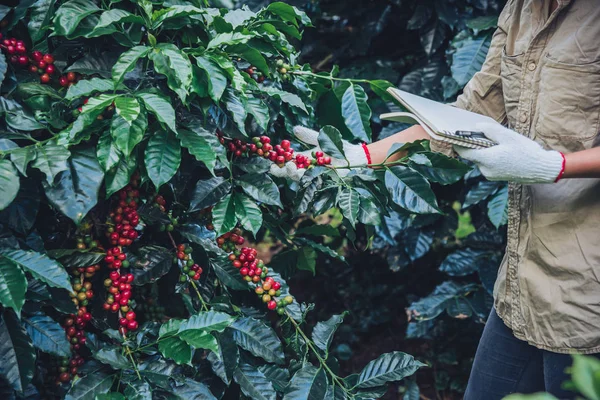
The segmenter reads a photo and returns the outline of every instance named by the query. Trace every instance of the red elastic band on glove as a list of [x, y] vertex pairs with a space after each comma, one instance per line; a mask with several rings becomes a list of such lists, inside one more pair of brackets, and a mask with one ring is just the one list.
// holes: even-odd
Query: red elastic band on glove
[[561, 152], [558, 152], [561, 154], [562, 158], [562, 166], [560, 172], [555, 181], [555, 183], [559, 181], [563, 176], [565, 172], [566, 166], [566, 159], [565, 155]]
[[366, 143], [363, 142], [362, 145], [363, 149], [365, 152], [367, 160], [367, 164], [369, 165], [373, 163], [372, 162], [370, 152], [368, 148]]

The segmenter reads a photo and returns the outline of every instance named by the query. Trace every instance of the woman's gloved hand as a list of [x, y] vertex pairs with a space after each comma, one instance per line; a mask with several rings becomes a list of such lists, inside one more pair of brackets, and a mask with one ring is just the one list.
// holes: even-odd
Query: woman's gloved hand
[[454, 145], [455, 151], [462, 157], [475, 163], [486, 178], [491, 181], [505, 181], [528, 184], [543, 183], [552, 183], [558, 181], [562, 176], [565, 166], [565, 158], [561, 152], [544, 149], [541, 145], [526, 137], [514, 131], [493, 123], [484, 123], [476, 125], [476, 130], [482, 132], [490, 139], [499, 144], [485, 149], [472, 149]]
[[[369, 162], [368, 150], [365, 145], [355, 145], [347, 141], [343, 140], [343, 149], [347, 160], [331, 158], [330, 166], [350, 166], [367, 165]], [[305, 156], [312, 160], [312, 154], [316, 152], [323, 152], [319, 146], [318, 139], [319, 132], [300, 126], [296, 126], [293, 130], [295, 137], [300, 141], [304, 143], [315, 147], [307, 151], [296, 153], [296, 156], [301, 155]], [[294, 162], [288, 162], [280, 168], [277, 164], [273, 164], [270, 169], [270, 173], [277, 177], [289, 178], [296, 181], [300, 180], [307, 170], [304, 168], [298, 168]], [[338, 174], [345, 177], [350, 171], [350, 169], [339, 169]]]

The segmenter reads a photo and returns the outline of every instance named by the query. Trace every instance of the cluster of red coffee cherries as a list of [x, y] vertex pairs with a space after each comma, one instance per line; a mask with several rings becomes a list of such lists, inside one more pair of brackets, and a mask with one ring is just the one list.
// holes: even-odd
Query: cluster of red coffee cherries
[[[137, 211], [139, 195], [139, 191], [130, 184], [118, 192], [119, 201], [117, 207], [109, 214], [112, 224], [107, 230], [106, 234], [113, 246], [130, 246], [134, 240], [139, 236], [135, 228], [139, 223], [139, 216]], [[122, 263], [109, 263], [109, 268], [114, 269], [120, 268]]]
[[217, 238], [217, 243], [218, 247], [229, 253], [234, 252], [237, 245], [242, 245], [246, 242], [242, 235], [242, 231], [238, 228], [236, 228], [231, 231], [224, 234]]
[[179, 244], [177, 247], [176, 259], [180, 265], [181, 271], [180, 278], [180, 282], [186, 282], [189, 278], [195, 281], [199, 280], [203, 271], [203, 269], [197, 264], [194, 261], [191, 254], [193, 250], [190, 245], [183, 244]]
[[251, 66], [245, 69], [244, 71], [250, 75], [252, 79], [258, 83], [260, 83], [264, 82], [265, 78], [264, 74], [260, 71], [254, 66], [251, 65]]
[[267, 136], [253, 137], [250, 144], [239, 139], [230, 139], [225, 137], [221, 131], [217, 130], [217, 136], [222, 144], [226, 146], [228, 151], [236, 157], [248, 156], [253, 154], [268, 159], [281, 167], [292, 160], [300, 170], [308, 168], [312, 165], [317, 165], [322, 166], [331, 164], [331, 157], [325, 156], [322, 151], [317, 151], [312, 154], [314, 160], [302, 154], [294, 155], [294, 151], [289, 140], [283, 140], [279, 145], [271, 146], [271, 139]]
[[259, 257], [256, 249], [249, 247], [238, 248], [237, 245], [242, 245], [246, 242], [239, 227], [235, 229], [217, 238], [217, 245], [225, 251], [230, 253], [228, 257], [232, 264], [239, 272], [245, 281], [251, 284], [255, 284], [255, 292], [266, 305], [269, 310], [275, 310], [282, 316], [285, 312], [284, 308], [293, 302], [293, 297], [289, 296], [278, 300], [277, 297], [281, 296], [281, 284], [268, 275], [269, 269]]
[[[33, 73], [38, 73], [42, 84], [49, 84], [52, 76], [57, 72], [56, 66], [54, 64], [55, 60], [53, 55], [48, 53], [45, 54], [39, 51], [34, 51], [29, 55], [24, 42], [15, 38], [6, 38], [0, 43], [0, 47], [8, 54], [10, 62], [14, 65], [28, 70]], [[70, 86], [79, 79], [78, 73], [70, 72], [59, 77], [59, 84], [64, 87]], [[0, 33], [0, 40], [2, 36]]]
[[71, 358], [65, 358], [61, 359], [57, 367], [58, 371], [58, 375], [56, 380], [56, 384], [58, 385], [69, 382], [72, 378], [76, 376], [78, 372], [78, 367], [81, 367], [85, 361], [82, 356], [78, 354], [74, 354]]
[[119, 324], [119, 331], [124, 335], [129, 331], [135, 331], [138, 327], [135, 312], [130, 309], [131, 305], [133, 274], [122, 272], [121, 268], [129, 268], [129, 262], [123, 248], [131, 245], [138, 235], [135, 229], [139, 222], [139, 216], [137, 212], [139, 200], [139, 175], [135, 174], [128, 185], [116, 193], [119, 200], [114, 209], [109, 215], [109, 227], [106, 234], [112, 246], [115, 246], [108, 249], [104, 260], [107, 266], [111, 271], [108, 278], [103, 282], [108, 294], [103, 306], [104, 310], [120, 313]]

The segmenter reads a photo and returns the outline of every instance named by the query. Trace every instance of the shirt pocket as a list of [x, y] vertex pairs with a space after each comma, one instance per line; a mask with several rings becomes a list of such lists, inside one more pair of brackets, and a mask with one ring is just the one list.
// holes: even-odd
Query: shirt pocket
[[516, 127], [517, 118], [517, 113], [521, 92], [522, 68], [524, 53], [513, 55], [508, 55], [505, 47], [502, 52], [501, 63], [501, 71], [502, 87], [505, 109], [508, 121], [510, 127]]
[[598, 135], [600, 119], [600, 60], [585, 64], [572, 64], [560, 62], [546, 55], [543, 60], [540, 73], [539, 93], [537, 101], [537, 120], [535, 124], [536, 135], [538, 135], [548, 143], [560, 147], [564, 147], [568, 150], [577, 150], [576, 148], [570, 149], [569, 143], [577, 142], [578, 143], [589, 142]]

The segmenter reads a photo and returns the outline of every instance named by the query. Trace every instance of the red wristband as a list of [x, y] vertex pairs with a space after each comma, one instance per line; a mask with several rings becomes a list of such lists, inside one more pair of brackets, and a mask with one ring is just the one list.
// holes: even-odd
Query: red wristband
[[364, 151], [366, 155], [368, 165], [372, 163], [370, 152], [368, 148], [366, 143], [363, 142], [362, 145]]
[[555, 183], [559, 181], [563, 176], [565, 172], [566, 166], [566, 159], [565, 155], [561, 152], [559, 152], [562, 157], [562, 166], [560, 171], [555, 181]]

